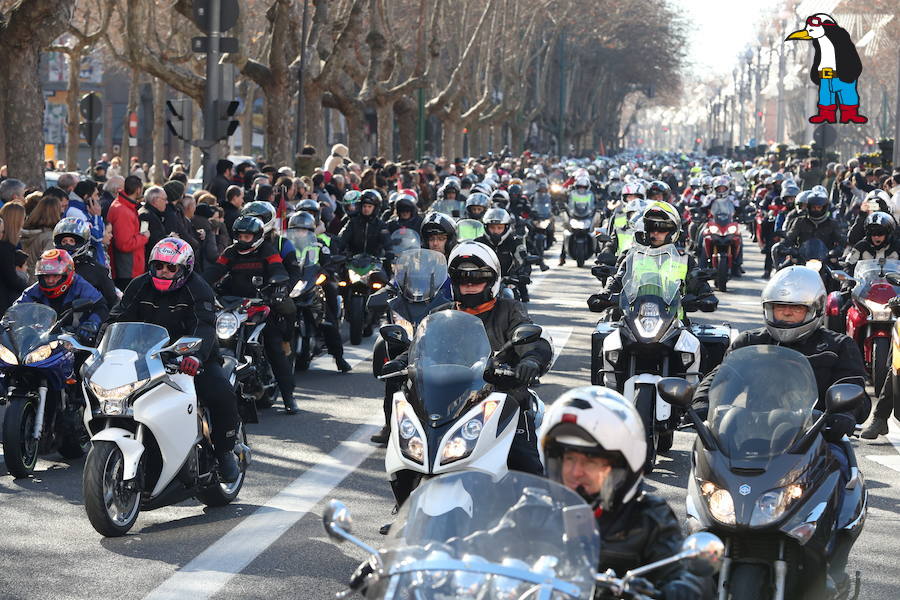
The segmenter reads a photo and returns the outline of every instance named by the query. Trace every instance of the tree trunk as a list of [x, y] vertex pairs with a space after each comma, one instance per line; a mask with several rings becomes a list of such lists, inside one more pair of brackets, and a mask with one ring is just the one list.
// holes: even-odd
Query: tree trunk
[[153, 164], [156, 168], [156, 173], [151, 182], [156, 185], [161, 185], [165, 180], [165, 175], [162, 162], [165, 157], [165, 135], [166, 131], [165, 118], [166, 85], [161, 79], [155, 78], [152, 86], [153, 94], [153, 127], [152, 140]]
[[[203, 139], [203, 128], [202, 113], [200, 105], [195, 102], [193, 106], [192, 115], [192, 133], [193, 139]], [[191, 178], [196, 178], [198, 169], [202, 166], [202, 152], [200, 148], [191, 144], [190, 157], [190, 164]]]
[[394, 104], [394, 112], [396, 119], [398, 129], [399, 155], [405, 159], [415, 158], [416, 146], [416, 105], [404, 98]]
[[525, 150], [525, 139], [527, 124], [519, 122], [515, 117], [513, 120], [508, 123], [510, 134], [510, 150], [512, 154], [518, 154]]
[[376, 104], [377, 126], [377, 147], [374, 154], [389, 157], [394, 157], [394, 137], [393, 133], [394, 125], [394, 102]]
[[281, 79], [273, 79], [272, 83], [262, 89], [264, 95], [265, 111], [266, 156], [270, 164], [278, 166], [292, 165], [291, 154], [291, 117], [284, 112], [289, 109], [291, 105], [290, 89], [285, 80]]
[[80, 117], [78, 104], [80, 92], [80, 52], [76, 55], [67, 55], [68, 67], [67, 116], [65, 161], [67, 170], [72, 171], [78, 170], [78, 152], [81, 138], [79, 125]]
[[463, 150], [463, 141], [462, 124], [455, 119], [445, 118], [442, 121], [442, 154], [452, 160], [453, 158], [462, 156]]
[[13, 93], [7, 93], [2, 108], [2, 117], [6, 127], [5, 151], [9, 177], [20, 179], [28, 186], [45, 187], [43, 168], [44, 144], [43, 130], [44, 100], [38, 73], [40, 54], [40, 48], [34, 45], [26, 48], [20, 46], [16, 52], [4, 52], [4, 59], [0, 65], [0, 88]]
[[[343, 113], [347, 123], [348, 135], [348, 143], [349, 155], [357, 160], [361, 157], [366, 154], [367, 141], [365, 134], [365, 119], [362, 110], [355, 107]], [[390, 154], [385, 154], [385, 156], [390, 158]]]
[[322, 95], [320, 90], [311, 86], [306, 86], [304, 102], [304, 111], [305, 127], [302, 139], [302, 145], [311, 145], [316, 148], [318, 154], [322, 156], [327, 156], [329, 150], [326, 146], [324, 122], [325, 117], [322, 102]]
[[241, 154], [253, 156], [252, 142], [253, 140], [253, 113], [256, 91], [256, 86], [245, 80], [242, 86], [244, 89], [243, 100], [244, 98], [244, 109], [240, 119], [241, 135]]

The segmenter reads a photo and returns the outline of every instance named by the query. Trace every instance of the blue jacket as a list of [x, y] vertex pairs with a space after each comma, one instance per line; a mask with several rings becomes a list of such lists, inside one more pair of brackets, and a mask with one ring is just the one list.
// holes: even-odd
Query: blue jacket
[[86, 298], [94, 302], [93, 310], [89, 316], [81, 319], [82, 323], [93, 322], [99, 327], [108, 315], [109, 309], [101, 293], [78, 274], [75, 274], [70, 288], [61, 296], [57, 298], [48, 298], [41, 290], [38, 283], [29, 286], [22, 294], [16, 302], [30, 302], [42, 304], [51, 307], [59, 314], [70, 308], [75, 301], [82, 298]]
[[75, 217], [83, 220], [89, 224], [91, 228], [91, 242], [97, 262], [104, 266], [107, 266], [106, 254], [102, 242], [105, 230], [104, 222], [102, 216], [91, 215], [88, 210], [83, 200], [73, 198], [74, 194], [71, 193], [67, 210], [65, 214], [66, 217]]

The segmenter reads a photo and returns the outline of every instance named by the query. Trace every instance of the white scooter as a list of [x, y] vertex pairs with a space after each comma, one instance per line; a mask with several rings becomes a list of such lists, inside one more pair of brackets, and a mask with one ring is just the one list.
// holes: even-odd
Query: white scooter
[[170, 346], [167, 330], [162, 327], [144, 323], [115, 323], [107, 329], [97, 349], [85, 347], [69, 336], [60, 337], [74, 348], [91, 354], [82, 368], [84, 395], [87, 401], [84, 419], [92, 443], [83, 472], [83, 490], [86, 512], [93, 527], [104, 536], [120, 536], [126, 534], [136, 522], [141, 509], [152, 510], [194, 497], [206, 505], [221, 506], [232, 502], [240, 491], [251, 456], [243, 426], [239, 425], [235, 450], [240, 470], [239, 478], [233, 483], [221, 483], [216, 472], [217, 463], [210, 438], [210, 417], [197, 400], [193, 377], [178, 373], [176, 360], [197, 350], [203, 341], [198, 337], [183, 337]]
[[[507, 366], [492, 364], [490, 343], [481, 320], [462, 311], [446, 310], [431, 314], [419, 324], [409, 354], [409, 368], [379, 377], [409, 376], [402, 389], [394, 395], [390, 437], [385, 462], [397, 502], [400, 506], [421, 480], [452, 471], [471, 470], [501, 478], [507, 471], [507, 460], [519, 419], [520, 407], [518, 402], [499, 390], [488, 393], [483, 390], [485, 379], [502, 386], [514, 377], [514, 372]], [[524, 325], [517, 329], [509, 343], [498, 351], [497, 355], [513, 347], [532, 343], [541, 337], [542, 329], [535, 325]], [[380, 330], [383, 337], [403, 343], [406, 333], [400, 325], [386, 325]], [[543, 402], [532, 392], [531, 409], [538, 425], [543, 413]]]

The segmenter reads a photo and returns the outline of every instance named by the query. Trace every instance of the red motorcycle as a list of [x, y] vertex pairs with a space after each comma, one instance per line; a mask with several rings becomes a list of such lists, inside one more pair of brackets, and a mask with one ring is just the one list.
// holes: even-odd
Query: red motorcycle
[[733, 214], [723, 213], [718, 213], [709, 220], [703, 232], [703, 242], [704, 258], [708, 264], [716, 273], [714, 280], [716, 289], [723, 292], [727, 291], [727, 282], [735, 267], [734, 261], [740, 254], [742, 240], [740, 232], [740, 226], [734, 219]]
[[[851, 301], [844, 321], [847, 335], [856, 341], [862, 353], [875, 390], [879, 394], [891, 362], [891, 340], [894, 318], [888, 303], [894, 297], [900, 295], [900, 259], [882, 259], [860, 260], [856, 265], [853, 278], [841, 271], [833, 273], [834, 278], [852, 286]], [[826, 305], [826, 317], [832, 323], [840, 318], [843, 304], [841, 292], [832, 292], [828, 297]]]

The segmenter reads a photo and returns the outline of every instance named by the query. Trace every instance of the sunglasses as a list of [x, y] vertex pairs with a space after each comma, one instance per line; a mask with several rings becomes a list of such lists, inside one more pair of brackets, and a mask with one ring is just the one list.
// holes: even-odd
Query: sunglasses
[[156, 271], [162, 271], [164, 270], [170, 273], [176, 273], [180, 266], [168, 263], [156, 262], [153, 266]]
[[835, 22], [825, 21], [819, 17], [815, 16], [811, 16], [806, 20], [806, 24], [812, 26], [816, 27], [821, 26], [835, 26]]

